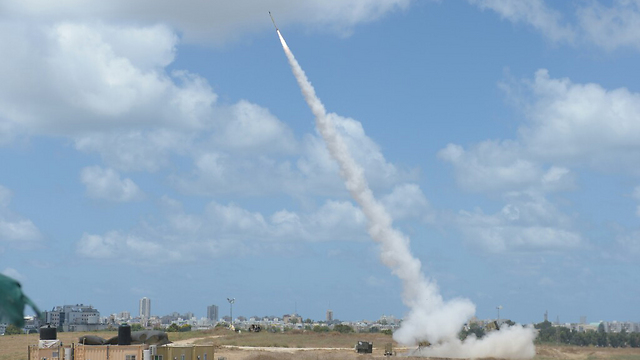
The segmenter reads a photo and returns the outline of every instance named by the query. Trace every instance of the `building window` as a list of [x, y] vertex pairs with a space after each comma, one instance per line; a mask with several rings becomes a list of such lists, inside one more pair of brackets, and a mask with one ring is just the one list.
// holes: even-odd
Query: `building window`
[[129, 360], [136, 360], [136, 355], [126, 355], [126, 358], [124, 359]]

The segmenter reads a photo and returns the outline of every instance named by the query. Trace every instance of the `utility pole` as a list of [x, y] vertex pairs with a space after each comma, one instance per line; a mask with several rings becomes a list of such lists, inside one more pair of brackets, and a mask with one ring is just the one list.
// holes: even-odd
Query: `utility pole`
[[500, 316], [500, 309], [504, 308], [502, 307], [504, 306], [500, 305], [496, 307], [497, 311], [497, 321], [499, 324]]
[[227, 299], [230, 304], [230, 326], [234, 325], [233, 324], [233, 317], [232, 313], [233, 305], [235, 302], [235, 298], [227, 298]]

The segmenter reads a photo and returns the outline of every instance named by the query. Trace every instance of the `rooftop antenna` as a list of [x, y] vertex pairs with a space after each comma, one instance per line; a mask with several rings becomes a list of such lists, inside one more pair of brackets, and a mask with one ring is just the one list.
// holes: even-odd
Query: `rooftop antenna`
[[499, 323], [500, 317], [500, 311], [503, 307], [504, 306], [500, 305], [496, 307], [497, 311], [497, 320]]

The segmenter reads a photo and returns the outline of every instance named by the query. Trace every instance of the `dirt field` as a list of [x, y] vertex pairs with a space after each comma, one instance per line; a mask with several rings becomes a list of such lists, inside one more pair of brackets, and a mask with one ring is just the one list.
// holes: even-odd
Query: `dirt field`
[[[392, 341], [390, 336], [379, 334], [350, 334], [301, 332], [295, 333], [274, 334], [265, 332], [257, 333], [235, 333], [224, 330], [213, 332], [170, 333], [169, 338], [176, 343], [213, 344], [217, 346], [215, 359], [224, 358], [228, 360], [347, 360], [388, 359], [383, 356], [385, 344]], [[537, 354], [534, 360], [640, 360], [640, 349], [622, 348], [618, 349], [604, 348], [542, 345], [537, 347]], [[0, 336], [0, 360], [26, 360], [28, 345], [37, 344], [38, 335], [24, 335]], [[374, 342], [374, 352], [370, 355], [358, 355], [353, 350], [353, 346], [359, 340]], [[59, 337], [63, 343], [67, 344], [77, 341], [78, 337], [86, 333], [60, 333]], [[114, 332], [98, 332], [90, 334], [108, 338], [117, 334]], [[394, 344], [398, 356], [405, 354], [408, 349], [399, 348]], [[403, 356], [406, 360], [425, 359]]]

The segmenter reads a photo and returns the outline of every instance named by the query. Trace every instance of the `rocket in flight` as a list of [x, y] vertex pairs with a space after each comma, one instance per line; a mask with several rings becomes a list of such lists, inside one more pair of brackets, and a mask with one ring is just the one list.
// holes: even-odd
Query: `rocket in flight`
[[273, 23], [276, 30], [277, 31], [279, 31], [279, 29], [278, 29], [276, 24], [275, 23], [274, 19], [270, 11], [269, 10], [269, 14], [271, 18]]

